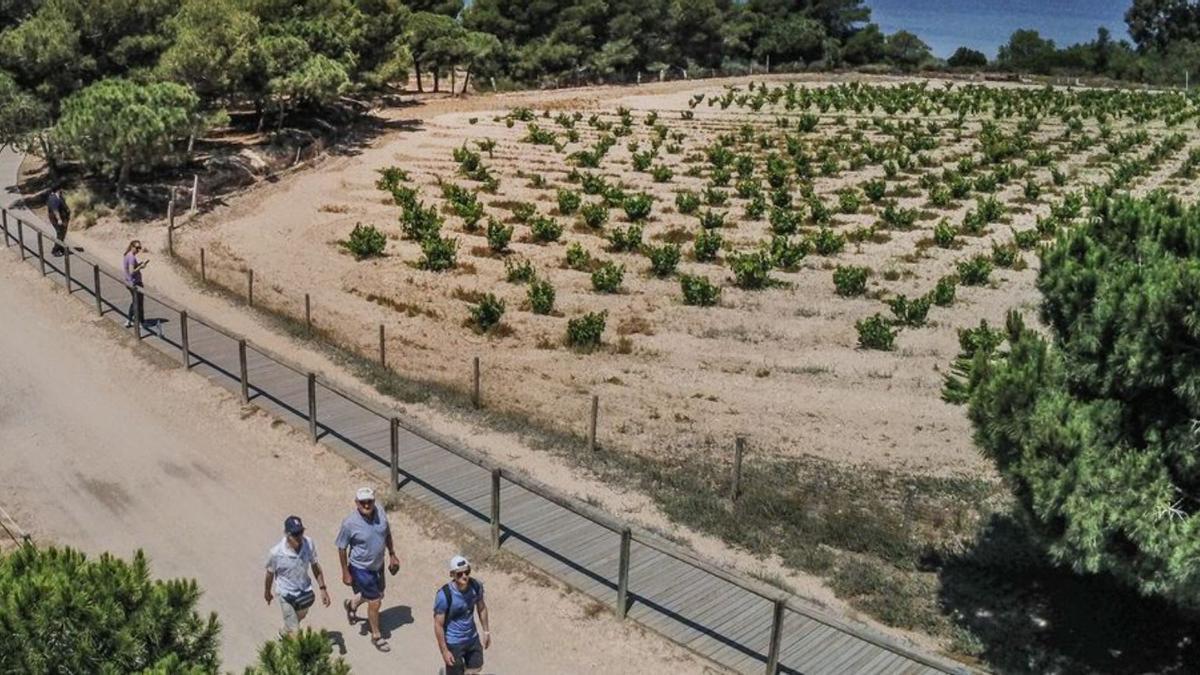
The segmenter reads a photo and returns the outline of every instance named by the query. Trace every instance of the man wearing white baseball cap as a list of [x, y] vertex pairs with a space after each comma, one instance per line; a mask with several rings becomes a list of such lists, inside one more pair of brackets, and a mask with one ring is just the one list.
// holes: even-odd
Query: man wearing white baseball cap
[[356, 492], [356, 510], [344, 519], [335, 542], [339, 552], [343, 583], [351, 587], [357, 597], [352, 601], [347, 599], [343, 604], [349, 623], [353, 625], [360, 620], [356, 613], [359, 606], [365, 602], [368, 606], [368, 621], [372, 643], [379, 651], [390, 652], [390, 647], [381, 635], [379, 615], [387, 579], [383, 573], [385, 547], [388, 553], [388, 571], [394, 576], [399, 568], [399, 561], [395, 553], [391, 531], [384, 510], [376, 504], [374, 492], [370, 487], [362, 487]]
[[[446, 667], [446, 675], [478, 674], [483, 666], [483, 650], [489, 648], [491, 642], [487, 607], [485, 602], [483, 585], [479, 580], [472, 578], [470, 562], [463, 555], [458, 555], [450, 560], [449, 569], [452, 582], [441, 587], [435, 596], [434, 609], [434, 632], [438, 647]], [[482, 640], [476, 628], [474, 616], [477, 611], [482, 628]]]

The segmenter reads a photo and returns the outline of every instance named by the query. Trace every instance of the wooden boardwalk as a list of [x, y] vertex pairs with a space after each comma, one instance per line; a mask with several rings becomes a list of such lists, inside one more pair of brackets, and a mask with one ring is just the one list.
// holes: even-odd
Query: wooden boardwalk
[[[500, 470], [454, 444], [362, 403], [199, 317], [187, 316], [165, 299], [146, 296], [144, 315], [152, 329], [139, 333], [149, 345], [184, 361], [184, 324], [187, 332], [187, 367], [240, 396], [245, 381], [247, 400], [298, 428], [315, 433], [318, 440], [388, 481], [395, 474], [398, 489], [426, 503], [483, 537], [492, 537], [492, 509], [499, 503], [499, 544], [550, 574], [617, 611], [624, 525], [506, 469]], [[885, 674], [968, 673], [966, 668], [914, 651], [864, 627], [853, 625], [791, 595], [780, 601], [783, 592], [716, 568], [649, 534], [628, 535], [626, 615], [736, 673]], [[124, 323], [131, 296], [115, 271], [78, 253], [70, 256], [70, 293], [112, 321]], [[24, 249], [24, 258], [61, 284], [67, 282], [66, 259], [50, 256], [51, 239], [42, 238], [43, 258], [38, 256], [38, 230], [26, 221], [20, 227], [23, 246], [17, 246], [16, 214], [0, 211], [7, 224], [3, 237], [13, 259]], [[309, 412], [312, 401], [316, 407], [315, 430]], [[493, 494], [493, 481], [499, 476], [499, 491]]]

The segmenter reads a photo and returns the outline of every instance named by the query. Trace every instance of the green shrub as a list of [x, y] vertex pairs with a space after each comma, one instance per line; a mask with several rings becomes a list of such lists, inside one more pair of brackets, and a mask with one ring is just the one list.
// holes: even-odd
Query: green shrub
[[382, 191], [391, 193], [395, 191], [401, 184], [409, 181], [410, 177], [407, 171], [395, 166], [390, 166], [376, 171], [382, 176], [376, 181], [375, 187]]
[[701, 227], [707, 230], [719, 229], [725, 225], [726, 212], [714, 211], [709, 209], [699, 214], [699, 220]]
[[767, 204], [765, 199], [762, 194], [755, 194], [746, 203], [744, 210], [745, 218], [749, 220], [760, 220], [767, 209]]
[[515, 219], [521, 223], [527, 223], [537, 214], [536, 207], [533, 203], [527, 202], [517, 202], [512, 207], [512, 212]]
[[606, 323], [607, 311], [587, 313], [580, 317], [568, 320], [566, 340], [569, 345], [573, 347], [588, 350], [600, 346]]
[[744, 199], [748, 199], [761, 194], [761, 183], [756, 179], [747, 178], [739, 181], [735, 187], [736, 192], [738, 196]]
[[953, 197], [949, 187], [944, 184], [939, 183], [929, 190], [929, 201], [932, 206], [939, 208], [944, 208], [951, 205]]
[[887, 186], [886, 180], [878, 179], [874, 179], [866, 181], [862, 184], [863, 192], [872, 203], [878, 203], [883, 200], [886, 194]]
[[549, 130], [543, 129], [532, 123], [527, 124], [527, 135], [521, 139], [524, 142], [536, 145], [554, 145], [557, 139], [555, 133]]
[[858, 212], [861, 207], [861, 198], [857, 190], [851, 186], [838, 191], [839, 207], [840, 211], [845, 214], [853, 214]]
[[632, 222], [638, 222], [647, 219], [652, 211], [653, 200], [652, 196], [646, 193], [639, 193], [626, 197], [623, 201], [623, 207], [627, 217]]
[[782, 270], [793, 270], [808, 253], [810, 249], [810, 245], [807, 239], [800, 239], [794, 242], [787, 236], [779, 235], [772, 238], [770, 245], [770, 255], [775, 266]]
[[386, 236], [372, 225], [366, 225], [356, 224], [347, 240], [340, 243], [358, 260], [382, 255], [386, 245]]
[[924, 296], [910, 300], [903, 293], [888, 301], [888, 304], [899, 323], [909, 326], [919, 327], [925, 325], [932, 300], [930, 296]]
[[881, 214], [880, 221], [885, 227], [900, 230], [907, 230], [913, 227], [917, 219], [918, 214], [915, 209], [900, 208], [894, 204], [888, 204]]
[[590, 269], [592, 260], [589, 252], [578, 242], [572, 242], [567, 246], [566, 253], [566, 265], [570, 268], [579, 271], [587, 271]]
[[720, 233], [706, 229], [701, 229], [696, 235], [693, 242], [693, 253], [696, 260], [702, 262], [708, 262], [714, 260], [719, 252], [723, 243], [723, 238]]
[[772, 233], [779, 235], [790, 235], [795, 233], [799, 228], [802, 218], [800, 213], [787, 208], [772, 207], [769, 216], [769, 221]]
[[711, 188], [706, 188], [703, 194], [704, 203], [709, 206], [724, 206], [728, 201], [728, 193], [722, 190]]
[[427, 237], [421, 241], [422, 257], [419, 263], [421, 268], [431, 271], [442, 271], [453, 268], [456, 264], [458, 240], [453, 238], [444, 237], [437, 235]]
[[968, 210], [964, 215], [960, 230], [962, 233], [974, 236], [981, 236], [987, 232], [987, 221], [975, 210]]
[[575, 213], [580, 206], [582, 199], [579, 193], [566, 189], [559, 189], [557, 192], [557, 200], [559, 212], [564, 215], [569, 215]]
[[1036, 246], [1041, 236], [1037, 229], [1018, 230], [1011, 230], [1014, 238], [1013, 242], [1020, 250], [1031, 250]]
[[733, 253], [728, 256], [728, 263], [734, 275], [735, 284], [739, 287], [745, 289], [763, 289], [771, 283], [770, 272], [774, 265], [772, 257], [768, 251], [759, 250], [754, 252]]
[[651, 174], [655, 183], [666, 183], [671, 181], [674, 175], [673, 171], [669, 166], [662, 164], [654, 166], [651, 170]]
[[770, 194], [771, 204], [778, 208], [791, 208], [793, 201], [791, 193], [786, 187], [780, 187], [772, 190]]
[[610, 250], [617, 252], [622, 252], [637, 251], [642, 246], [643, 229], [641, 225], [637, 224], [632, 224], [625, 228], [614, 227], [607, 236], [610, 243]]
[[547, 315], [552, 312], [555, 300], [555, 290], [552, 284], [548, 280], [542, 279], [535, 279], [531, 282], [527, 292], [527, 296], [532, 312], [536, 314]]
[[1029, 178], [1026, 182], [1023, 189], [1024, 195], [1027, 200], [1034, 201], [1038, 200], [1041, 195], [1041, 187], [1033, 178]]
[[599, 266], [591, 275], [593, 289], [598, 292], [605, 293], [617, 293], [623, 280], [625, 270], [624, 265], [619, 265], [610, 261], [606, 261]]
[[939, 279], [934, 289], [927, 295], [933, 304], [940, 306], [948, 306], [952, 304], [956, 296], [956, 290], [958, 281], [956, 277], [949, 275]]
[[586, 173], [581, 176], [581, 185], [585, 194], [592, 195], [600, 195], [606, 193], [609, 188], [605, 179], [602, 175], [591, 173]]
[[694, 306], [715, 306], [719, 300], [721, 289], [704, 276], [684, 274], [680, 276], [680, 281], [684, 304]]
[[981, 254], [957, 263], [957, 274], [961, 284], [969, 286], [980, 286], [986, 284], [993, 268], [991, 260], [986, 256]]
[[992, 261], [997, 267], [1004, 268], [1013, 268], [1017, 263], [1020, 258], [1020, 252], [1016, 245], [1012, 242], [1005, 244], [992, 243]]
[[985, 223], [994, 223], [999, 221], [1004, 214], [1004, 207], [994, 196], [990, 196], [977, 199], [977, 211]]
[[934, 228], [934, 241], [937, 246], [944, 249], [953, 248], [957, 242], [957, 233], [954, 227], [952, 226], [947, 218], [943, 218]]
[[593, 229], [598, 229], [602, 228], [608, 219], [609, 212], [607, 207], [601, 203], [595, 204], [584, 204], [580, 210], [584, 223], [589, 227]]
[[553, 242], [558, 240], [563, 232], [563, 225], [555, 219], [544, 216], [536, 216], [530, 223], [531, 232], [535, 240], [541, 242]]
[[511, 283], [527, 283], [536, 279], [536, 271], [532, 264], [529, 260], [505, 260], [506, 280]]
[[440, 231], [443, 221], [434, 208], [425, 208], [422, 203], [417, 203], [401, 212], [401, 228], [405, 238], [420, 241], [430, 236], [436, 236]]
[[481, 332], [487, 332], [499, 323], [505, 311], [505, 303], [490, 292], [483, 296], [478, 304], [470, 306], [469, 312], [476, 329]]
[[603, 195], [603, 201], [605, 205], [611, 208], [623, 206], [626, 198], [626, 194], [622, 188], [616, 184], [607, 188]]
[[838, 265], [833, 273], [833, 280], [837, 294], [846, 297], [861, 296], [866, 290], [866, 284], [870, 271], [868, 267], [854, 266], [844, 266]]
[[701, 205], [701, 198], [693, 192], [688, 190], [684, 190], [676, 193], [675, 202], [676, 207], [679, 213], [686, 215], [694, 213], [698, 210]]
[[513, 227], [505, 225], [493, 217], [489, 217], [486, 232], [486, 236], [488, 244], [491, 250], [497, 253], [502, 253], [506, 251], [509, 243], [513, 234]]
[[653, 274], [659, 277], [667, 277], [674, 273], [681, 258], [681, 250], [679, 245], [669, 243], [659, 246], [646, 246], [645, 253], [650, 261]]
[[856, 322], [856, 327], [858, 334], [858, 345], [864, 349], [889, 351], [894, 348], [896, 332], [889, 321], [877, 312], [874, 316]]
[[832, 217], [832, 213], [822, 200], [814, 195], [806, 201], [809, 211], [809, 218], [810, 222], [820, 225], [829, 223]]
[[844, 249], [846, 242], [845, 236], [826, 227], [822, 227], [812, 238], [812, 243], [817, 253], [823, 256], [830, 256], [838, 254]]

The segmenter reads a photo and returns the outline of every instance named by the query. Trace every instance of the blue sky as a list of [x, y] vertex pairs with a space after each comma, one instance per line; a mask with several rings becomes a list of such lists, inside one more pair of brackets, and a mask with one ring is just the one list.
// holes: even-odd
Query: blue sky
[[1114, 39], [1129, 39], [1123, 17], [1132, 0], [867, 0], [866, 4], [872, 8], [872, 20], [880, 25], [885, 34], [905, 29], [915, 33], [923, 39], [937, 56], [947, 57], [959, 46], [964, 45], [984, 52], [990, 58], [995, 57], [997, 48], [1006, 42], [1013, 31], [1022, 28], [1035, 29], [1061, 46], [1093, 39], [1099, 26], [1106, 25], [1112, 32]]

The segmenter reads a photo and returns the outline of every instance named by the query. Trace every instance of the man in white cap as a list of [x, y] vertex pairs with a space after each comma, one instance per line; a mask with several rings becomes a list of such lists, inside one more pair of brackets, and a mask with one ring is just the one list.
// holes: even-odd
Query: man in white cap
[[356, 613], [359, 606], [365, 602], [368, 607], [368, 621], [372, 643], [379, 651], [390, 652], [390, 647], [381, 635], [379, 615], [387, 579], [383, 573], [385, 547], [388, 554], [388, 570], [393, 575], [399, 570], [399, 561], [395, 553], [390, 527], [383, 509], [376, 504], [373, 489], [364, 486], [356, 492], [356, 510], [344, 519], [336, 539], [344, 584], [351, 586], [357, 597], [353, 600], [345, 600], [344, 607], [349, 623], [353, 625], [360, 620]]
[[[438, 647], [446, 667], [446, 675], [478, 674], [483, 666], [483, 651], [490, 647], [491, 640], [487, 607], [484, 600], [484, 588], [480, 581], [471, 577], [471, 563], [462, 555], [456, 555], [449, 563], [451, 582], [441, 587], [435, 596], [434, 609], [434, 632]], [[482, 628], [482, 640], [473, 618], [477, 611]]]
[[322, 571], [317, 561], [317, 554], [312, 540], [304, 535], [305, 528], [300, 518], [293, 515], [286, 519], [284, 525], [285, 537], [270, 550], [266, 564], [266, 574], [264, 588], [264, 598], [269, 606], [273, 598], [273, 592], [278, 594], [284, 622], [284, 634], [294, 634], [315, 600], [315, 595], [309, 573], [310, 566], [319, 588], [323, 605], [329, 607], [330, 601]]

